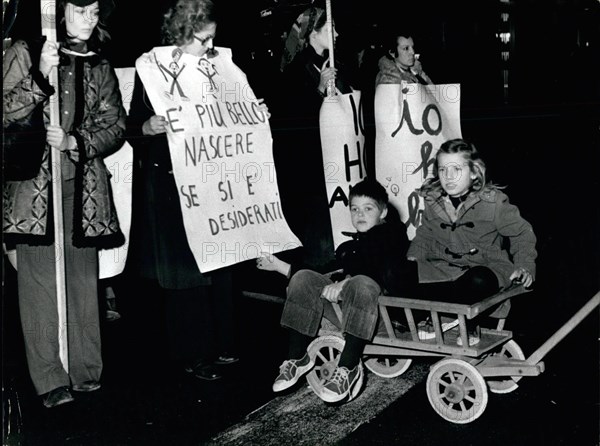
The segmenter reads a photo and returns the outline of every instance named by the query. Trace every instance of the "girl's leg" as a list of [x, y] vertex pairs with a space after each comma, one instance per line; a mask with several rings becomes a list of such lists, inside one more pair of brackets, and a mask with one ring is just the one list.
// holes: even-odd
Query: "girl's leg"
[[454, 282], [453, 293], [453, 302], [460, 303], [472, 304], [477, 302], [498, 292], [499, 288], [498, 278], [492, 270], [483, 266], [478, 266], [470, 269], [463, 275]]

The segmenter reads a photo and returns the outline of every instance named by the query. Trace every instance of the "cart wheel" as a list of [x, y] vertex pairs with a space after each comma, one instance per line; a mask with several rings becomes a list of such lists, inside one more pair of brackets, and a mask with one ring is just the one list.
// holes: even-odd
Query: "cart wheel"
[[453, 358], [448, 358], [440, 361], [433, 365], [427, 378], [426, 389], [429, 401], [434, 410], [443, 418], [453, 423], [464, 424], [471, 422], [478, 418], [484, 411], [488, 400], [488, 395], [485, 381], [475, 367], [465, 361]]
[[[315, 365], [306, 378], [310, 387], [317, 395], [320, 398], [326, 381], [330, 378], [338, 364], [345, 342], [341, 337], [333, 335], [328, 335], [319, 337], [310, 343], [308, 347], [308, 356], [315, 361]], [[363, 369], [358, 380], [353, 389], [348, 399], [349, 401], [356, 398], [362, 387], [364, 376], [364, 369]], [[358, 364], [361, 368], [363, 364]]]
[[319, 337], [312, 341], [307, 350], [310, 358], [316, 363], [313, 369], [307, 374], [306, 378], [309, 385], [316, 394], [320, 396], [325, 383], [332, 375], [338, 363], [341, 352], [346, 342], [341, 337], [333, 335], [326, 335]]
[[[505, 379], [488, 379], [487, 382], [489, 388], [492, 393], [501, 394], [509, 393], [519, 388], [517, 383], [523, 376], [512, 376]], [[514, 340], [510, 340], [503, 345], [501, 351], [493, 354], [494, 357], [500, 355], [507, 358], [524, 360], [525, 357], [520, 347]]]
[[367, 369], [368, 369], [376, 375], [385, 378], [393, 378], [401, 375], [408, 369], [412, 362], [412, 359], [404, 358], [400, 358], [392, 356], [381, 356], [379, 357], [369, 357], [364, 363]]

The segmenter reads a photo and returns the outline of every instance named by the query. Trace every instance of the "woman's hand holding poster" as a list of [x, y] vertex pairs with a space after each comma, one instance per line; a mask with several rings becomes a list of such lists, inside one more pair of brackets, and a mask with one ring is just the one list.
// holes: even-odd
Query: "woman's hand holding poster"
[[175, 179], [179, 192], [184, 224], [189, 244], [200, 270], [206, 272], [257, 257], [263, 252], [276, 253], [299, 246], [300, 242], [290, 229], [282, 213], [272, 152], [272, 138], [269, 123], [244, 74], [232, 61], [230, 49], [218, 48], [218, 55], [213, 58], [200, 58], [180, 52], [175, 46], [155, 48], [136, 60], [136, 67], [156, 114], [164, 116], [167, 121], [167, 134]]

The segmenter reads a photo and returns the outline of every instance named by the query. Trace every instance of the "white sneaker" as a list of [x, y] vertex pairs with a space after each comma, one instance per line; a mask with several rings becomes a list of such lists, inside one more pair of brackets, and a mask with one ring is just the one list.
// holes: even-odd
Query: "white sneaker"
[[[435, 332], [432, 320], [429, 316], [427, 319], [418, 323], [418, 334], [420, 339], [422, 340], [435, 339]], [[446, 318], [448, 317], [442, 317], [441, 320], [442, 321], [441, 326], [442, 332], [445, 332], [457, 326], [459, 323], [458, 319]]]
[[[473, 332], [474, 333], [468, 333], [468, 338], [469, 346], [473, 346], [478, 344], [480, 342], [480, 338], [478, 334]], [[457, 339], [457, 345], [459, 346], [463, 346], [463, 343], [461, 338], [460, 335]]]
[[280, 392], [294, 385], [300, 378], [314, 367], [315, 363], [309, 356], [307, 352], [301, 359], [284, 361], [280, 367], [280, 372], [272, 386], [274, 392]]

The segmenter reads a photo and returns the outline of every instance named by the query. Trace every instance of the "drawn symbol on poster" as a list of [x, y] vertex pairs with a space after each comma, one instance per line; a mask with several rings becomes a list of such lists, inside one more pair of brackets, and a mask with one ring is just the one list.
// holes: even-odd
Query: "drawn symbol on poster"
[[218, 92], [218, 87], [215, 81], [214, 82], [214, 77], [219, 74], [216, 69], [215, 65], [211, 63], [208, 59], [204, 58], [200, 58], [198, 63], [197, 70], [201, 72], [209, 81], [209, 87], [208, 92], [214, 95], [214, 93]]
[[427, 141], [422, 144], [420, 151], [421, 160], [421, 164], [412, 172], [413, 175], [417, 173], [421, 168], [423, 171], [423, 178], [427, 178], [429, 171], [429, 167], [434, 164], [435, 164], [435, 160], [432, 156], [433, 146], [431, 142]]
[[176, 86], [180, 96], [183, 101], [188, 101], [190, 100], [184, 93], [178, 79], [185, 67], [185, 63], [180, 69], [179, 65], [179, 61], [183, 52], [180, 48], [175, 48], [172, 53], [172, 61], [169, 65], [169, 69], [159, 62], [155, 53], [154, 55], [155, 61], [162, 74], [166, 82], [170, 82], [167, 74], [172, 78], [170, 91], [164, 91], [164, 95], [170, 100], [174, 100], [174, 90]]

